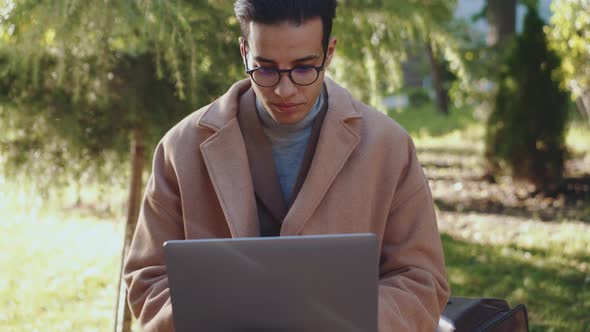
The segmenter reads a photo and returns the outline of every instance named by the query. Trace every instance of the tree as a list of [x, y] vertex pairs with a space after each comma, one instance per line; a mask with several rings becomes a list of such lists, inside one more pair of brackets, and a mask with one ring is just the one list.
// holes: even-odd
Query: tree
[[433, 77], [437, 75], [443, 60], [449, 62], [451, 68], [460, 78], [464, 73], [461, 58], [457, 53], [457, 41], [450, 26], [457, 1], [423, 0], [410, 2], [396, 1], [376, 1], [342, 0], [339, 4], [339, 9], [335, 25], [335, 33], [339, 39], [339, 53], [334, 62], [334, 69], [331, 73], [337, 80], [346, 84], [355, 94], [372, 105], [378, 105], [380, 96], [385, 93], [393, 93], [403, 85], [402, 64], [408, 59], [408, 54], [424, 52], [424, 45], [429, 45], [437, 65], [432, 68]]
[[488, 46], [492, 46], [501, 45], [510, 40], [514, 36], [516, 23], [516, 10], [517, 0], [488, 0], [486, 14], [488, 22], [488, 29], [487, 42]]
[[443, 80], [444, 68], [438, 59], [434, 52], [432, 43], [429, 39], [425, 44], [426, 51], [429, 61], [431, 69], [431, 74], [435, 91], [436, 101], [436, 107], [438, 111], [443, 114], [448, 115], [449, 111], [449, 105], [448, 94], [444, 86]]
[[[232, 14], [229, 0], [188, 2], [182, 1], [80, 1], [54, 0], [42, 4], [31, 0], [7, 2], [0, 23], [0, 34], [4, 51], [10, 60], [5, 68], [23, 82], [9, 90], [13, 100], [20, 92], [31, 98], [19, 98], [21, 106], [27, 100], [36, 103], [35, 110], [51, 104], [68, 102], [71, 106], [59, 105], [39, 118], [36, 111], [15, 110], [5, 117], [13, 119], [13, 127], [30, 127], [32, 120], [54, 128], [60, 123], [67, 131], [54, 129], [61, 138], [65, 132], [74, 131], [56, 146], [63, 146], [76, 142], [76, 149], [67, 148], [81, 157], [76, 161], [86, 169], [91, 165], [102, 165], [107, 157], [122, 161], [128, 157], [131, 122], [154, 125], [144, 137], [154, 141], [172, 121], [154, 118], [154, 112], [131, 111], [118, 109], [119, 115], [114, 114], [112, 105], [117, 99], [112, 81], [122, 80], [114, 70], [124, 61], [146, 54], [154, 65], [157, 78], [175, 85], [177, 98], [193, 105], [204, 105], [236, 78], [243, 77], [241, 64], [235, 47], [238, 25]], [[381, 92], [391, 92], [401, 85], [401, 63], [405, 60], [407, 48], [414, 44], [421, 48], [428, 39], [432, 41], [433, 49], [450, 61], [454, 70], [460, 67], [444, 27], [451, 18], [454, 2], [423, 0], [408, 4], [401, 2], [369, 3], [353, 0], [343, 0], [340, 4], [335, 30], [342, 42], [332, 74], [375, 105]], [[34, 97], [27, 91], [30, 85], [47, 90], [38, 94], [52, 98], [50, 91], [61, 91], [64, 99], [51, 101]], [[26, 163], [22, 149], [11, 150], [20, 156], [21, 166]], [[151, 116], [150, 121], [142, 121], [144, 116]], [[224, 63], [223, 70], [219, 70], [218, 63]], [[68, 163], [69, 171], [75, 163]], [[229, 29], [218, 29], [229, 24]], [[46, 152], [46, 156], [58, 154]]]
[[554, 0], [551, 6], [553, 13], [551, 20], [551, 24], [547, 29], [547, 35], [550, 41], [551, 48], [557, 52], [563, 59], [560, 69], [563, 85], [571, 92], [572, 96], [578, 103], [578, 107], [582, 114], [586, 113], [586, 117], [590, 125], [590, 6], [590, 2], [583, 0]]
[[507, 53], [505, 62], [500, 71], [499, 86], [494, 109], [489, 119], [487, 128], [486, 157], [494, 163], [503, 163], [512, 173], [513, 177], [530, 181], [539, 189], [544, 190], [557, 183], [562, 177], [566, 150], [565, 143], [565, 128], [567, 116], [567, 97], [553, 79], [553, 73], [560, 63], [558, 56], [548, 48], [546, 37], [543, 31], [544, 23], [538, 15], [536, 8], [530, 6], [525, 21], [524, 33], [517, 38]]
[[[173, 122], [188, 112], [190, 108], [175, 112], [173, 105], [178, 102], [195, 105], [207, 103], [232, 80], [239, 76], [240, 62], [229, 50], [235, 50], [235, 37], [231, 30], [212, 29], [227, 21], [232, 11], [206, 2], [198, 7], [188, 7], [180, 1], [134, 1], [118, 2], [70, 1], [62, 0], [42, 3], [35, 1], [8, 2], [13, 4], [0, 19], [0, 51], [5, 64], [0, 71], [1, 78], [9, 88], [3, 90], [4, 100], [13, 106], [4, 108], [5, 123], [15, 129], [13, 137], [20, 128], [42, 127], [53, 132], [40, 142], [37, 150], [55, 145], [51, 138], [56, 137], [68, 143], [69, 157], [80, 156], [76, 162], [87, 161], [91, 164], [103, 164], [106, 157], [120, 162], [128, 160], [130, 129], [139, 125], [144, 126], [146, 143], [152, 145]], [[7, 154], [15, 153], [15, 158], [8, 158], [7, 163], [19, 159], [25, 165], [27, 153], [33, 150], [12, 149], [9, 140], [4, 145]], [[224, 64], [224, 70], [212, 70], [215, 60]], [[162, 93], [153, 93], [160, 90], [152, 82], [168, 87]], [[207, 25], [213, 33], [203, 32]], [[237, 22], [230, 26], [237, 32]], [[44, 152], [36, 155], [58, 155]], [[74, 163], [65, 166], [70, 169]], [[47, 174], [33, 172], [42, 176]]]

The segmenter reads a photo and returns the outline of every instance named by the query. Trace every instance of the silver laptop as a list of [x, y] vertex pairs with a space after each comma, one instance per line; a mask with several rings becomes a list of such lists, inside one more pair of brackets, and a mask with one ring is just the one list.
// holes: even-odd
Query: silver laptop
[[377, 332], [378, 251], [376, 235], [372, 234], [347, 234], [258, 238], [167, 241], [164, 246], [175, 328], [177, 332], [196, 331], [351, 331]]

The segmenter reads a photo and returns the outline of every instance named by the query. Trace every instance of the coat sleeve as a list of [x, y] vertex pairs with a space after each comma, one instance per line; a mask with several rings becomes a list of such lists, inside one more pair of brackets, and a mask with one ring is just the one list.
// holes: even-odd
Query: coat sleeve
[[138, 319], [143, 331], [149, 332], [154, 331], [174, 331], [172, 311], [163, 251], [163, 243], [170, 239], [183, 239], [182, 216], [178, 187], [173, 167], [167, 159], [162, 142], [157, 147], [154, 158], [153, 172], [148, 181], [140, 212], [137, 227], [124, 266], [124, 279], [128, 288], [128, 302], [133, 315]]
[[446, 277], [443, 251], [431, 194], [426, 178], [418, 162], [413, 144], [409, 139], [408, 162], [398, 182], [388, 216], [382, 243], [380, 262], [379, 305], [379, 332], [400, 331], [418, 331], [433, 332], [438, 324], [439, 317], [447, 302], [450, 292]]

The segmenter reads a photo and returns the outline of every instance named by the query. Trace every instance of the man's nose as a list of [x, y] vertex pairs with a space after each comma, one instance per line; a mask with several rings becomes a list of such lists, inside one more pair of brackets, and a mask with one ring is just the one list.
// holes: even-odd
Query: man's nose
[[291, 96], [295, 94], [297, 92], [297, 88], [293, 82], [291, 80], [288, 74], [289, 73], [281, 73], [281, 78], [278, 84], [276, 85], [275, 90], [275, 94], [281, 97], [286, 99]]

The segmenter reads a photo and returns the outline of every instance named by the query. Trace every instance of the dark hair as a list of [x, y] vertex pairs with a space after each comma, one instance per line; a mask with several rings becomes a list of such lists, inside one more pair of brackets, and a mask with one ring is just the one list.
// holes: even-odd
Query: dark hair
[[235, 14], [240, 24], [243, 38], [247, 38], [249, 33], [249, 26], [250, 22], [269, 24], [276, 24], [284, 22], [290, 22], [299, 25], [310, 18], [321, 17], [323, 28], [323, 46], [327, 47], [331, 33], [336, 11], [337, 0], [236, 0], [234, 6]]

